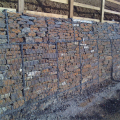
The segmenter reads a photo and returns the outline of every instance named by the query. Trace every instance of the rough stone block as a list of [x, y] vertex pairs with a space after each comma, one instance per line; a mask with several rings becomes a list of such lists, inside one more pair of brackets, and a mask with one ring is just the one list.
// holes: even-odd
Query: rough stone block
[[0, 39], [0, 44], [7, 43], [7, 39]]
[[36, 33], [35, 32], [31, 32], [27, 34], [30, 36], [33, 37], [37, 36], [36, 35]]
[[35, 65], [39, 63], [39, 60], [35, 60], [31, 61], [28, 61], [24, 62], [24, 66], [31, 66]]
[[31, 37], [26, 37], [26, 43], [33, 43], [34, 41], [35, 40]]
[[19, 29], [12, 29], [13, 34], [14, 33], [18, 33], [17, 34], [21, 32]]
[[35, 54], [39, 53], [43, 53], [45, 51], [38, 49], [27, 49], [26, 52], [26, 54], [34, 54], [37, 53]]
[[47, 59], [47, 58], [52, 59], [56, 59], [57, 58], [57, 54], [55, 53], [44, 53], [42, 56], [42, 58]]
[[4, 28], [6, 25], [5, 24], [5, 20], [0, 18], [0, 27]]
[[22, 29], [22, 33], [29, 33], [31, 31], [30, 28], [27, 27]]

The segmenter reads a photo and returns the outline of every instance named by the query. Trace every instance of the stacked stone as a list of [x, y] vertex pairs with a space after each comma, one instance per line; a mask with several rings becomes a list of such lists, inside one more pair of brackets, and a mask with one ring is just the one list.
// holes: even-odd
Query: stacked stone
[[112, 61], [111, 50], [111, 46], [110, 41], [106, 40], [108, 41], [98, 41], [98, 46], [99, 52], [98, 50], [99, 56], [99, 74], [100, 78], [99, 81], [102, 82], [103, 81], [111, 78], [111, 73]]
[[24, 15], [13, 13], [9, 13], [8, 18], [9, 18], [8, 22], [9, 20], [9, 31], [10, 39], [10, 43], [24, 42], [28, 43], [33, 42], [42, 42], [42, 41], [46, 42], [48, 39], [47, 29], [47, 25], [45, 21], [45, 18], [41, 17], [37, 17], [27, 16], [26, 14]]
[[59, 91], [62, 92], [66, 90], [70, 89], [76, 86], [79, 86], [80, 84], [80, 62], [79, 47], [79, 42], [69, 42], [71, 43], [67, 42], [69, 43], [61, 42], [63, 43], [58, 43], [58, 51], [59, 55], [58, 60], [59, 76]]
[[64, 41], [73, 41], [74, 39], [74, 33], [71, 19], [65, 20], [67, 19], [59, 19], [49, 18], [47, 19], [48, 27], [49, 41], [52, 42], [58, 41], [56, 42], [61, 41], [59, 42]]
[[23, 89], [22, 76], [20, 70], [22, 58], [21, 60], [21, 53], [20, 49], [18, 45], [1, 45], [0, 48], [0, 61], [1, 59], [0, 68], [0, 99], [0, 107], [1, 105], [0, 113], [14, 109], [16, 109], [24, 104]]
[[24, 53], [24, 57], [25, 61], [24, 60], [25, 75], [26, 89], [25, 87], [26, 100], [32, 99], [38, 97], [38, 95], [40, 99], [44, 98], [50, 95], [55, 94], [55, 92], [57, 92], [57, 58], [56, 49], [55, 45], [44, 43], [40, 43], [42, 44], [32, 44], [28, 46], [29, 45], [24, 45], [23, 49], [24, 48], [25, 49]]
[[99, 79], [99, 70], [98, 72], [99, 66], [99, 61], [98, 57], [99, 57], [98, 55], [97, 42], [96, 40], [89, 40], [91, 41], [86, 40], [85, 41], [81, 41], [81, 45], [80, 43], [81, 47], [80, 52], [81, 56], [82, 70], [81, 75], [82, 73], [82, 83], [81, 81], [82, 85], [82, 89], [84, 89], [84, 86], [88, 87], [94, 84], [97, 84]]
[[114, 79], [117, 80], [119, 80], [120, 76], [120, 48], [119, 43], [120, 45], [120, 39], [115, 39], [117, 40], [113, 40], [112, 43], [112, 55], [113, 59], [112, 57], [113, 61], [113, 67], [112, 65], [113, 69], [112, 74]]
[[111, 39], [115, 39], [120, 38], [119, 31], [120, 33], [119, 29], [119, 25], [118, 24], [114, 24], [102, 23], [104, 24], [100, 23], [93, 23], [93, 29], [94, 35], [94, 39], [98, 38], [98, 39], [102, 40], [107, 39], [105, 40]]
[[[84, 39], [94, 39], [93, 37], [94, 37], [94, 31], [93, 31], [93, 26], [92, 26], [93, 24], [92, 23], [82, 23], [78, 21], [78, 22], [74, 22], [73, 26], [74, 26], [74, 29], [75, 29], [75, 40], [78, 40], [79, 41], [82, 40], [84, 38]], [[96, 38], [95, 39], [96, 39]]]
[[6, 33], [7, 29], [6, 28], [6, 24], [5, 20], [6, 18], [4, 13], [0, 12], [0, 44], [7, 43], [7, 38]]
[[[82, 89], [83, 90], [92, 85], [103, 81], [107, 79], [110, 79], [111, 75], [112, 59], [112, 53], [113, 55], [113, 69], [114, 77], [119, 78], [119, 48], [119, 39], [120, 30], [120, 26], [116, 24], [100, 23], [86, 23], [73, 21], [70, 19], [44, 18], [45, 17], [34, 16], [26, 14], [8, 13], [8, 21], [10, 44], [6, 45], [0, 45], [0, 108], [0, 114], [7, 110], [16, 109], [26, 104], [23, 104], [30, 100], [34, 100], [46, 98], [48, 96], [63, 92], [67, 90], [71, 93], [73, 91], [72, 88], [78, 88], [78, 91]], [[5, 16], [0, 13], [0, 43], [7, 43], [6, 30]], [[111, 40], [113, 45], [111, 55], [111, 48], [110, 39], [114, 39], [113, 38], [117, 40]]]

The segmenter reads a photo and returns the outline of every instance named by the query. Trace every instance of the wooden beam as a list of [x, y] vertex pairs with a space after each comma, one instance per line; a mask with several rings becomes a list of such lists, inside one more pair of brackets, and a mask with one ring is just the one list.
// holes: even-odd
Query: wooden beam
[[80, 7], [92, 9], [96, 10], [100, 10], [100, 7], [96, 7], [91, 5], [84, 4], [76, 2], [74, 2], [74, 6], [79, 6]]
[[73, 7], [74, 0], [69, 0], [69, 13], [68, 17], [71, 18], [73, 18], [74, 6]]
[[48, 0], [51, 1], [60, 3], [67, 4], [68, 4], [68, 0]]
[[106, 9], [103, 9], [105, 10], [103, 11], [108, 13], [120, 15], [120, 12], [110, 10]]
[[29, 11], [27, 9], [25, 13], [36, 15], [47, 17], [62, 18], [67, 19], [69, 17], [67, 15], [63, 15], [50, 13], [39, 12], [33, 11]]
[[120, 2], [113, 0], [105, 0], [119, 5], [120, 5]]
[[[47, 17], [61, 18], [67, 19], [69, 17], [66, 15], [55, 14], [49, 13], [40, 12], [32, 11], [28, 11], [28, 9], [25, 13], [29, 14], [42, 16]], [[77, 19], [81, 20], [90, 21], [100, 22], [100, 20], [98, 19], [87, 18], [83, 17], [79, 17], [73, 16], [73, 19]], [[9, 10], [7, 11], [10, 12], [16, 12], [16, 9], [7, 8], [1, 7], [0, 8], [0, 12], [1, 12], [5, 9]], [[104, 22], [113, 23], [120, 23], [115, 21], [110, 21], [104, 20]]]
[[18, 0], [18, 12], [20, 13], [24, 12], [24, 0]]
[[82, 17], [78, 17], [74, 16], [73, 19], [78, 19], [87, 21], [91, 21], [100, 22], [100, 20], [99, 19], [95, 19]]
[[119, 22], [113, 21], [104, 20], [104, 22], [111, 23], [115, 23], [119, 24]]
[[100, 22], [102, 22], [103, 24], [104, 18], [104, 10], [105, 4], [105, 0], [101, 0], [101, 15]]
[[[68, 16], [67, 15], [63, 15], [50, 13], [39, 12], [33, 11], [28, 11], [28, 10], [24, 13], [36, 15], [47, 17], [61, 18], [68, 19]], [[82, 20], [91, 21], [100, 22], [100, 20], [96, 19], [87, 18], [81, 17], [77, 17], [73, 16], [73, 19], [78, 19]]]

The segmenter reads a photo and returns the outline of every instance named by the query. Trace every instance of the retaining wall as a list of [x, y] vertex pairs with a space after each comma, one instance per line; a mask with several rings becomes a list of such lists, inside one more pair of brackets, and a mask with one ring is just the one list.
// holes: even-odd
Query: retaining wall
[[[94, 85], [99, 84], [103, 81], [107, 80], [111, 80], [111, 72], [115, 79], [120, 78], [120, 25], [116, 24], [100, 23], [76, 20], [68, 19], [47, 18], [43, 17], [26, 14], [10, 13], [6, 16], [2, 13], [0, 13], [0, 72], [0, 112], [1, 116], [8, 114], [21, 109], [28, 106], [26, 105], [30, 100], [37, 101], [47, 98], [49, 96], [54, 96], [56, 97], [65, 92], [71, 93], [74, 88], [81, 94], [83, 90], [89, 87]], [[7, 24], [8, 28], [9, 32], [7, 32]]]

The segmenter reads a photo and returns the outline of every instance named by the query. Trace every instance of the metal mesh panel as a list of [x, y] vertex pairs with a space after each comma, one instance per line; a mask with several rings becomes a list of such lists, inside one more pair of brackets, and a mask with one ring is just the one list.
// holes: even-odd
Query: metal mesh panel
[[1, 97], [0, 112], [1, 114], [8, 111], [19, 108], [20, 107], [24, 104], [23, 89], [22, 75], [20, 70], [21, 62], [22, 62], [21, 53], [19, 45], [0, 45], [0, 84], [0, 99]]
[[[75, 95], [80, 96], [83, 91], [87, 88], [100, 82], [106, 79], [111, 79], [112, 74], [114, 79], [119, 79], [119, 39], [114, 40], [91, 40], [73, 41], [50, 43], [40, 42], [42, 43], [19, 43], [0, 45], [0, 94], [1, 92], [0, 99], [0, 112], [1, 116], [14, 113], [18, 111], [23, 108], [24, 108], [26, 112], [24, 115], [24, 117], [29, 114], [27, 106], [30, 105], [31, 110], [30, 111], [34, 110], [45, 109], [47, 104], [51, 104], [56, 100], [67, 100], [68, 96], [70, 98], [77, 96]], [[44, 105], [37, 108], [39, 102], [44, 102]], [[113, 66], [113, 71], [110, 70]]]

